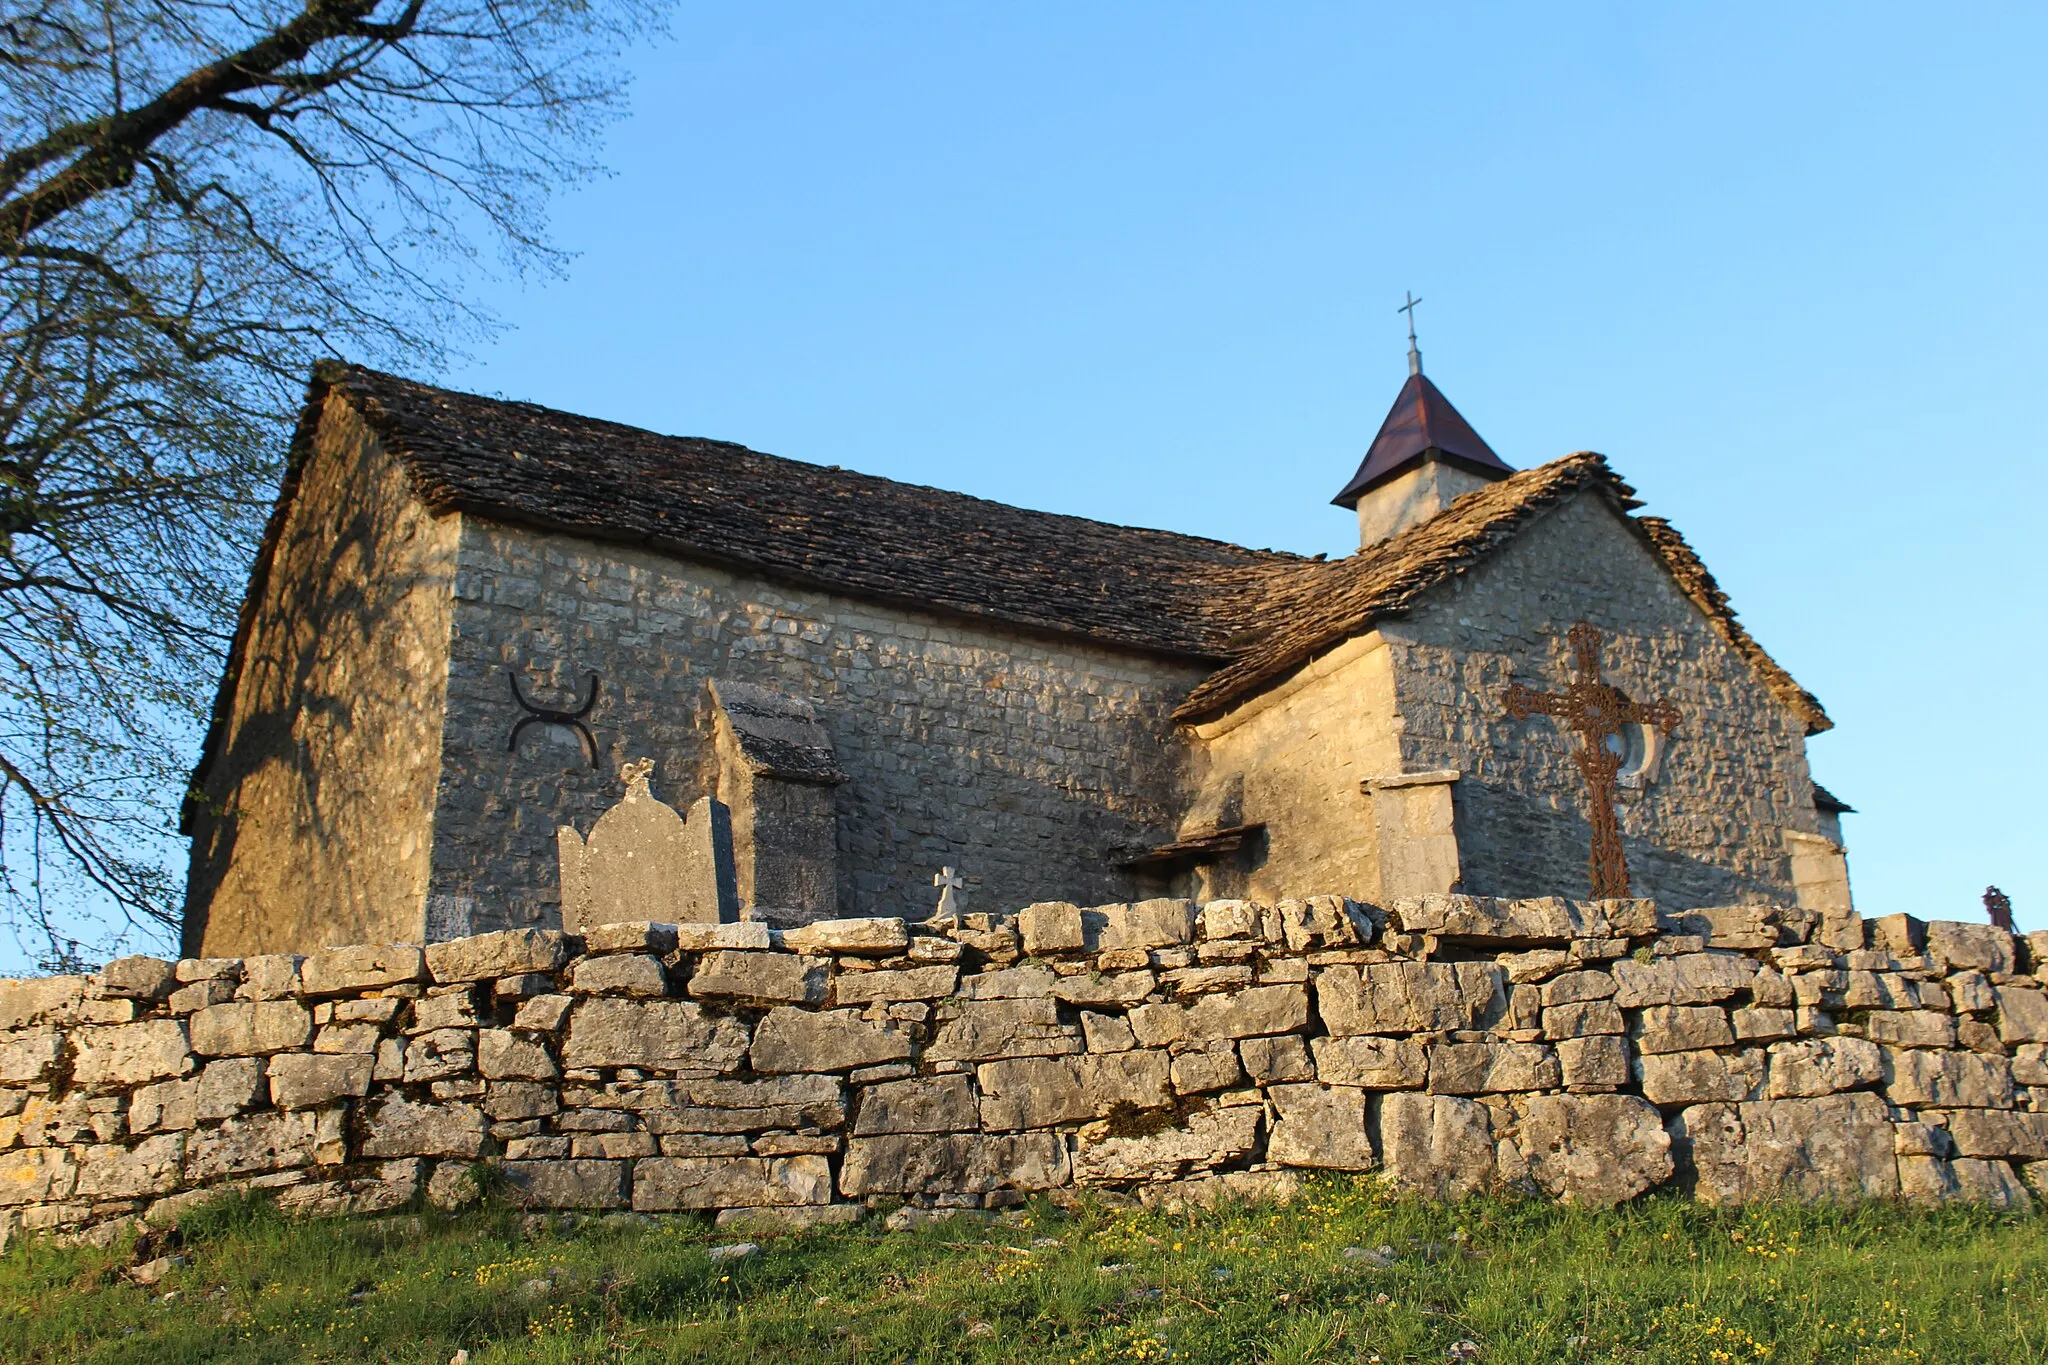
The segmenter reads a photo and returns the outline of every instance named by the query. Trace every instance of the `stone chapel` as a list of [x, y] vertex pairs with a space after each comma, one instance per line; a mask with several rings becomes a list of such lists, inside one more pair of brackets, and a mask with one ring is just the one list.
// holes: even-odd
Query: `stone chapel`
[[813, 919], [930, 913], [939, 870], [957, 868], [966, 910], [1005, 912], [1036, 902], [1343, 894], [1371, 902], [1449, 890], [1508, 896], [1636, 894], [1677, 910], [1750, 901], [1845, 911], [1850, 899], [1837, 802], [1810, 775], [1804, 741], [1831, 725], [1821, 707], [1749, 635], [1697, 555], [1596, 453], [1514, 470], [1469, 426], [1411, 356], [1411, 375], [1336, 504], [1357, 514], [1359, 551], [1331, 561], [1059, 515], [427, 385], [345, 364], [317, 367], [255, 567], [184, 816], [191, 847], [184, 954], [236, 956], [561, 924], [566, 869], [604, 811], [686, 812], [675, 837], [719, 873], [654, 917]]

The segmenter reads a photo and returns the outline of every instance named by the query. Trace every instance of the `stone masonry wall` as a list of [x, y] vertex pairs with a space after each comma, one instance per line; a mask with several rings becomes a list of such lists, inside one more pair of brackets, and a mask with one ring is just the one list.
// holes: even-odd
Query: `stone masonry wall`
[[1405, 620], [1380, 625], [1392, 652], [1405, 769], [1455, 769], [1462, 890], [1493, 895], [1588, 892], [1586, 789], [1570, 754], [1578, 741], [1551, 718], [1510, 719], [1502, 697], [1511, 680], [1548, 692], [1562, 691], [1574, 668], [1565, 633], [1582, 618], [1604, 632], [1603, 675], [1635, 700], [1669, 699], [1681, 716], [1655, 779], [1617, 801], [1634, 891], [1670, 907], [1711, 906], [1746, 900], [1796, 902], [1784, 830], [1819, 833], [1801, 721], [1768, 692], [1752, 668], [1717, 635], [1660, 564], [1604, 503], [1587, 493], [1544, 516], [1479, 565], [1429, 594]]
[[601, 926], [576, 939], [541, 930], [250, 959], [118, 960], [93, 976], [0, 982], [0, 1231], [107, 1236], [137, 1218], [162, 1226], [219, 1192], [258, 1187], [299, 1213], [366, 1212], [473, 1197], [480, 1163], [529, 1206], [845, 1220], [877, 1208], [974, 1209], [1013, 1203], [1035, 1191], [1148, 1199], [1283, 1194], [1298, 1169], [1372, 1170], [1431, 1197], [1516, 1187], [1595, 1206], [1674, 1186], [1716, 1204], [1769, 1198], [2029, 1201], [2048, 1173], [2048, 935], [1743, 906], [1662, 917], [1651, 903], [1428, 897], [1375, 908], [1326, 896], [1307, 901], [1035, 905], [1010, 918], [974, 915], [944, 929], [883, 919], [828, 922], [780, 934], [759, 923]]
[[[932, 873], [949, 863], [1020, 905], [1044, 898], [1108, 900], [1136, 890], [1111, 864], [1114, 846], [1145, 846], [1168, 838], [1180, 816], [1182, 747], [1164, 718], [1204, 672], [1200, 667], [981, 627], [804, 590], [646, 552], [463, 519], [441, 777], [436, 804], [431, 939], [475, 930], [558, 924], [555, 827], [568, 822], [584, 830], [619, 797], [614, 774], [626, 758], [656, 757], [655, 794], [680, 809], [717, 788], [707, 680], [722, 677], [782, 690], [816, 704], [849, 781], [838, 789], [840, 913], [922, 915], [933, 905]], [[506, 671], [517, 671], [536, 704], [575, 709], [592, 669], [604, 679], [592, 724], [605, 754], [594, 771], [568, 731], [531, 728], [514, 754], [505, 745], [518, 711], [510, 698]]]

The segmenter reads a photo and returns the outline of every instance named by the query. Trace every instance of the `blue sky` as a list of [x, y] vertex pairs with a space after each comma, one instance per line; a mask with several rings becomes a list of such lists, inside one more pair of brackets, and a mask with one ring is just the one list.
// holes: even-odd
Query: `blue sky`
[[467, 387], [1037, 507], [1308, 552], [1354, 549], [1355, 526], [1327, 501], [1354, 467], [1404, 374], [1399, 300], [1416, 290], [1428, 371], [1504, 457], [1519, 466], [1597, 448], [1699, 547], [1753, 631], [1828, 707], [1839, 727], [1810, 746], [1815, 774], [1861, 811], [1848, 821], [1854, 891], [1864, 912], [1974, 918], [1989, 881], [2012, 893], [2024, 927], [2048, 927], [2048, 872], [2033, 827], [2041, 735], [2044, 293], [2048, 9], [2015, 7], [1067, 4], [690, 5], [670, 41], [638, 53], [634, 111], [609, 140], [610, 178], [561, 201], [556, 237], [579, 255], [564, 281], [489, 295], [514, 330], [444, 378]]

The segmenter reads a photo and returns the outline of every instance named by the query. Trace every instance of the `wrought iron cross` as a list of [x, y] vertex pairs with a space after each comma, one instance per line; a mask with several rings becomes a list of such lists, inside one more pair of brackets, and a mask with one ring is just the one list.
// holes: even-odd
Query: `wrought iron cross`
[[1421, 360], [1415, 331], [1413, 310], [1422, 300], [1413, 296], [1412, 292], [1404, 291], [1407, 302], [1396, 311], [1407, 314], [1410, 365], [1412, 374], [1421, 374]]
[[1678, 713], [1670, 701], [1636, 702], [1601, 677], [1602, 635], [1589, 622], [1581, 621], [1567, 633], [1578, 673], [1562, 693], [1539, 692], [1515, 682], [1503, 696], [1508, 714], [1518, 720], [1540, 714], [1556, 718], [1581, 736], [1573, 757], [1588, 786], [1593, 834], [1590, 861], [1592, 892], [1595, 899], [1625, 899], [1629, 894], [1629, 879], [1614, 802], [1616, 782], [1624, 761], [1622, 753], [1609, 746], [1609, 740], [1621, 736], [1627, 725], [1654, 725], [1668, 737], [1677, 724]]

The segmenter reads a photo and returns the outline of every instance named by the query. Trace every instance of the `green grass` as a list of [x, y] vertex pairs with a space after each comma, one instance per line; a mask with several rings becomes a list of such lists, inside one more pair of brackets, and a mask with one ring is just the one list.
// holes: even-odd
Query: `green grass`
[[[9, 1362], [366, 1361], [445, 1362], [461, 1347], [475, 1364], [580, 1361], [952, 1361], [1445, 1362], [1468, 1340], [1484, 1362], [2027, 1362], [2048, 1360], [2048, 1219], [1964, 1209], [1770, 1207], [1722, 1213], [1669, 1197], [1608, 1213], [1581, 1213], [1537, 1201], [1487, 1200], [1446, 1207], [1392, 1199], [1368, 1179], [1317, 1180], [1297, 1203], [1175, 1215], [1034, 1206], [990, 1227], [958, 1222], [892, 1235], [869, 1225], [769, 1238], [752, 1258], [714, 1265], [706, 1248], [739, 1239], [696, 1220], [590, 1219], [527, 1234], [518, 1215], [502, 1209], [366, 1223], [287, 1223], [259, 1202], [218, 1206], [186, 1224], [179, 1249], [191, 1262], [146, 1290], [122, 1276], [124, 1266], [172, 1247], [59, 1248], [28, 1243], [0, 1257], [0, 1359]], [[1342, 1253], [1392, 1246], [1390, 1267]]]

